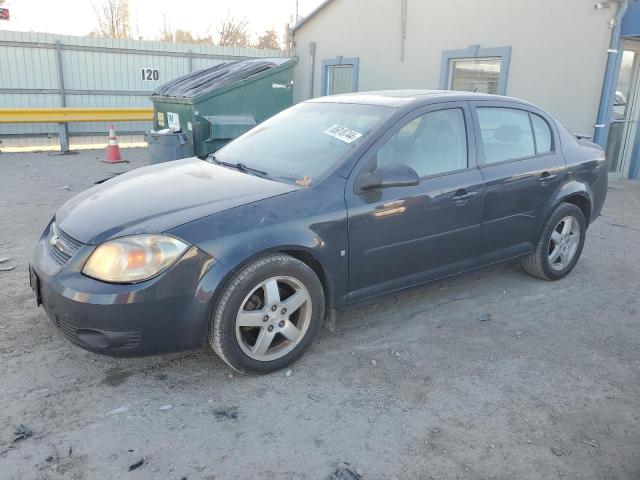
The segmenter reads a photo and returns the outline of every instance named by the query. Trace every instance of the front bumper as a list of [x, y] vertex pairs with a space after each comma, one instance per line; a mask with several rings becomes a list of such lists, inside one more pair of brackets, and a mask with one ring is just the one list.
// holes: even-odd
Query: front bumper
[[116, 356], [134, 356], [192, 349], [202, 346], [205, 341], [215, 291], [227, 272], [224, 266], [196, 247], [191, 247], [176, 264], [158, 276], [147, 281], [128, 285], [109, 284], [87, 277], [81, 273], [82, 266], [95, 247], [82, 245], [67, 261], [61, 260], [51, 248], [47, 241], [49, 225], [37, 244], [34, 260], [30, 268], [30, 281], [49, 318], [65, 337], [78, 346], [94, 352]]

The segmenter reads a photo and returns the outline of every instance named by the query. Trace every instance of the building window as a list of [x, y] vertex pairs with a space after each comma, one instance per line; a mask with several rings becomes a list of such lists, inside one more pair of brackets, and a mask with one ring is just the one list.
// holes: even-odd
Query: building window
[[479, 59], [455, 59], [450, 62], [450, 90], [495, 94], [499, 92], [498, 87], [500, 75], [501, 59], [497, 58], [483, 58]]
[[358, 88], [359, 58], [350, 58], [339, 57], [322, 61], [322, 95], [334, 95], [344, 93], [356, 92]]
[[481, 48], [477, 45], [461, 50], [451, 50], [443, 52], [441, 69], [440, 88], [449, 90], [466, 91], [506, 95], [508, 72], [510, 63], [511, 47], [491, 48]]

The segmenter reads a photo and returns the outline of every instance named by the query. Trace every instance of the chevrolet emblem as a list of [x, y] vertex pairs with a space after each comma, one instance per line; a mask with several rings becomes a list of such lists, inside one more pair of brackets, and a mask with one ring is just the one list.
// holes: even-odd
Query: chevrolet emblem
[[61, 245], [58, 245], [59, 240], [59, 236], [56, 234], [54, 234], [50, 237], [49, 241], [50, 245], [55, 247], [59, 249], [60, 250], [62, 250], [60, 246]]

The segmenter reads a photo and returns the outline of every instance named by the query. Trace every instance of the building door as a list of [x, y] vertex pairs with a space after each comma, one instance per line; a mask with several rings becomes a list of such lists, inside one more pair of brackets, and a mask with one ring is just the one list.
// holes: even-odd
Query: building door
[[638, 99], [640, 92], [639, 86], [640, 74], [640, 42], [625, 40], [621, 66], [616, 88], [606, 149], [609, 166], [609, 171], [612, 176], [619, 177], [624, 175], [630, 163], [634, 148], [640, 109]]

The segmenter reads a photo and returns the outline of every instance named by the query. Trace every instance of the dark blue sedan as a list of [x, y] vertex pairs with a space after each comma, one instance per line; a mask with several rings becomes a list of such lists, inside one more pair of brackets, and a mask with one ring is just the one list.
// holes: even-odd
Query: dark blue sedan
[[60, 331], [73, 343], [99, 353], [126, 356], [190, 349], [208, 344], [233, 368], [242, 372], [267, 372], [282, 368], [302, 356], [325, 319], [334, 320], [336, 311], [347, 304], [519, 257], [528, 273], [547, 280], [559, 280], [571, 271], [581, 254], [588, 225], [599, 215], [607, 192], [607, 170], [604, 153], [598, 146], [575, 137], [549, 114], [527, 102], [505, 97], [454, 92], [390, 91], [324, 97], [299, 104], [264, 122], [207, 158], [193, 158], [146, 167], [115, 177], [76, 196], [61, 207], [40, 238], [30, 273], [36, 296]]

